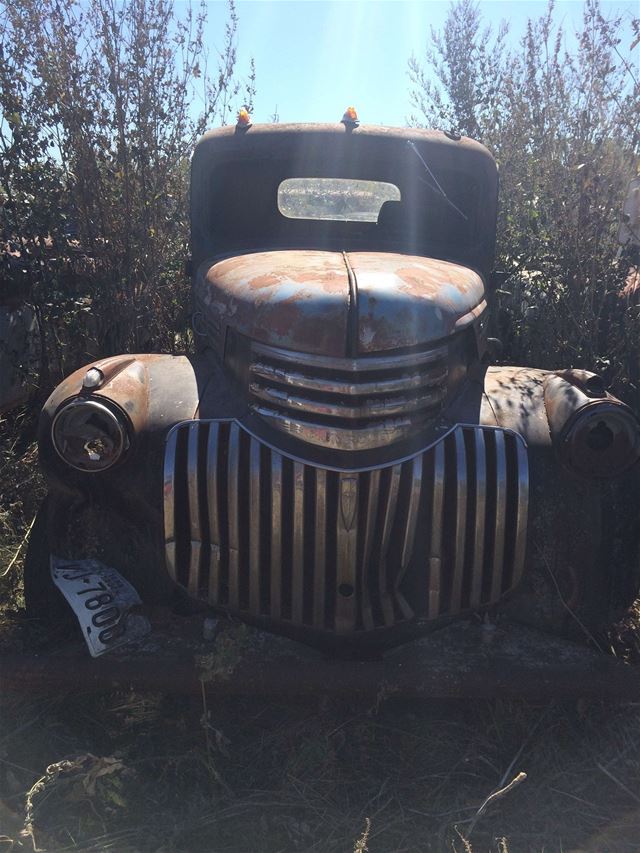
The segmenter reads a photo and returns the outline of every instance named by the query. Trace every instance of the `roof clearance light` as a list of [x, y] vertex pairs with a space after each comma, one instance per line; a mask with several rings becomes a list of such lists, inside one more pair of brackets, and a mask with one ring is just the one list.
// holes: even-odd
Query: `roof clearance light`
[[340, 122], [347, 126], [356, 127], [359, 125], [359, 121], [356, 109], [352, 106], [349, 106], [346, 110]]
[[241, 108], [238, 113], [237, 118], [237, 127], [243, 129], [249, 128], [251, 125], [251, 118], [249, 113], [246, 108]]

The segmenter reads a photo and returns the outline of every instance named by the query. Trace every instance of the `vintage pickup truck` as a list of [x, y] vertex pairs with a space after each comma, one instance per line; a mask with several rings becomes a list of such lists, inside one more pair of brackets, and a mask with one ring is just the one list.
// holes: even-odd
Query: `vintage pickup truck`
[[[148, 612], [217, 614], [255, 627], [263, 637], [282, 635], [334, 658], [381, 659], [393, 647], [437, 644], [454, 622], [473, 626], [478, 639], [524, 626], [546, 637], [591, 637], [635, 599], [639, 582], [638, 536], [639, 424], [634, 412], [609, 394], [598, 375], [579, 369], [553, 371], [492, 364], [492, 342], [488, 335], [498, 195], [497, 164], [483, 145], [453, 133], [359, 125], [353, 111], [336, 125], [251, 125], [245, 114], [237, 125], [206, 133], [192, 160], [191, 231], [195, 354], [182, 356], [140, 354], [104, 358], [72, 374], [52, 393], [42, 413], [38, 446], [50, 489], [27, 556], [25, 587], [30, 613], [50, 616], [67, 608], [52, 580], [52, 571], [84, 574], [88, 557], [114, 568], [135, 588]], [[121, 637], [126, 616], [117, 609], [109, 583], [84, 599], [103, 647]]]

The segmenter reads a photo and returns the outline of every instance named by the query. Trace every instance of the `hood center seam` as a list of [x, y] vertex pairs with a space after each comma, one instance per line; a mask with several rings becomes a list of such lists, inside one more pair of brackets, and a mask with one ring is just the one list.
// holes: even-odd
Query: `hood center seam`
[[342, 251], [342, 255], [347, 272], [349, 289], [349, 296], [347, 313], [346, 336], [346, 357], [356, 357], [358, 353], [359, 326], [358, 295], [357, 279], [354, 271], [349, 261], [346, 251]]

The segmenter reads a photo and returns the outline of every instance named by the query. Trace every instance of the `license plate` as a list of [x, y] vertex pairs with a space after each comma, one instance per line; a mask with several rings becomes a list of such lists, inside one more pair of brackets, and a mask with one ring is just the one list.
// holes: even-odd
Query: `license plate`
[[90, 653], [94, 658], [146, 635], [151, 628], [145, 617], [130, 612], [133, 607], [142, 604], [138, 594], [131, 584], [116, 570], [93, 559], [75, 560], [60, 559], [52, 556], [50, 566], [52, 579], [73, 610], [79, 622]]

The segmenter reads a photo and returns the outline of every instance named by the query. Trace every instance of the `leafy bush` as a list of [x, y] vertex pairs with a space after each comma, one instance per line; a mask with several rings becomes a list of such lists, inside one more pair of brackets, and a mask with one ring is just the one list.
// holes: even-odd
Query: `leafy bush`
[[637, 306], [620, 297], [630, 263], [620, 256], [616, 235], [625, 189], [640, 165], [640, 87], [637, 75], [640, 20], [631, 20], [632, 43], [624, 47], [625, 22], [621, 16], [605, 19], [596, 0], [586, 0], [583, 11], [583, 25], [573, 49], [562, 26], [554, 23], [553, 2], [539, 20], [530, 20], [519, 50], [508, 48], [505, 24], [496, 34], [483, 26], [480, 8], [470, 0], [461, 0], [452, 6], [442, 33], [433, 30], [423, 63], [413, 56], [409, 63], [416, 123], [455, 128], [485, 143], [498, 160], [501, 183], [501, 201], [498, 225], [497, 265], [507, 276], [496, 295], [494, 317], [496, 330], [505, 343], [505, 356], [516, 363], [531, 363], [542, 367], [579, 366], [601, 370], [621, 395], [640, 403], [637, 360], [640, 323]]
[[188, 158], [199, 135], [211, 124], [226, 120], [241, 98], [250, 107], [254, 94], [254, 66], [242, 88], [236, 73], [237, 15], [232, 1], [216, 67], [210, 69], [204, 38], [206, 3], [175, 16], [172, 0], [93, 0], [89, 5], [72, 0], [1, 0], [0, 59], [0, 97], [4, 120], [0, 126], [3, 282], [5, 286], [19, 281], [37, 310], [40, 332], [40, 383], [43, 393], [63, 375], [93, 357], [125, 351], [174, 350], [188, 346], [189, 289], [183, 270], [188, 238]]

